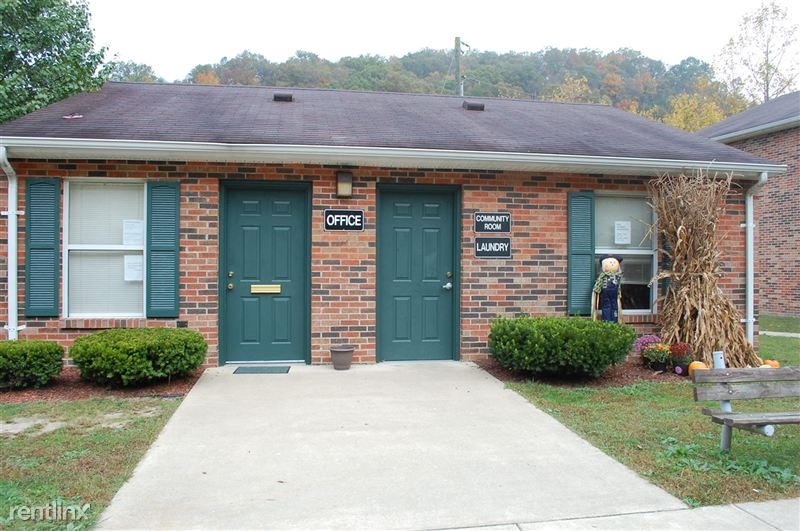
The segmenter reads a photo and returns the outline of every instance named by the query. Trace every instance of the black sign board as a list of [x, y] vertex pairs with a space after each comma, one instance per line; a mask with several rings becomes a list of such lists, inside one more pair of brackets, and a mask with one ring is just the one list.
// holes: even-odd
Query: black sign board
[[497, 237], [493, 238], [487, 237], [475, 237], [475, 258], [511, 258], [511, 238], [507, 237]]
[[365, 218], [363, 210], [344, 210], [326, 209], [324, 212], [324, 230], [329, 231], [363, 231], [365, 228]]
[[479, 233], [509, 233], [511, 230], [511, 214], [507, 212], [476, 212], [474, 215], [474, 232]]

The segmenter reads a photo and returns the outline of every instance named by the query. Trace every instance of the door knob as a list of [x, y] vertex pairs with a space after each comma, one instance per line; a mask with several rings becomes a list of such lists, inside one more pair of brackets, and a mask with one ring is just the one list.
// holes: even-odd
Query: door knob
[[451, 282], [448, 282], [442, 286], [442, 290], [443, 289], [448, 291], [453, 289], [453, 286]]
[[234, 288], [234, 284], [232, 283], [228, 283], [227, 285], [227, 289], [229, 290], [233, 290]]

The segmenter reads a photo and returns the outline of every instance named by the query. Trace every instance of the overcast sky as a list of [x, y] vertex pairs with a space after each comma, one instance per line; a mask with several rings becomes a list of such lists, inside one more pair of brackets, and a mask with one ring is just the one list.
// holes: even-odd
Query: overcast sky
[[[475, 51], [514, 52], [535, 52], [547, 47], [596, 49], [606, 53], [626, 46], [671, 66], [690, 56], [712, 63], [716, 54], [736, 32], [743, 15], [758, 9], [762, 0], [481, 0], [404, 0], [398, 1], [314, 0], [88, 0], [97, 45], [110, 49], [107, 57], [147, 64], [168, 81], [184, 79], [194, 66], [233, 57], [245, 50], [260, 54], [274, 62], [283, 62], [301, 49], [332, 61], [361, 54], [400, 56], [426, 48], [441, 49], [452, 48], [457, 35]], [[790, 19], [797, 24], [799, 9], [782, 0], [778, 1], [789, 10]]]

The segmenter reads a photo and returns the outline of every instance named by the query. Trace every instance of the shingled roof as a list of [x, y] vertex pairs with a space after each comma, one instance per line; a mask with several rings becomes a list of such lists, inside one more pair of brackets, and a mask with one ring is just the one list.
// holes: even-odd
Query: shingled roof
[[770, 100], [763, 104], [753, 107], [710, 126], [696, 132], [702, 136], [723, 142], [729, 142], [800, 126], [800, 92], [795, 92]]
[[100, 91], [80, 94], [0, 126], [0, 145], [6, 146], [11, 157], [107, 158], [185, 160], [226, 160], [447, 167], [638, 173], [713, 166], [717, 170], [750, 173], [782, 170], [769, 161], [610, 106], [485, 98], [314, 89], [166, 84], [108, 83]]

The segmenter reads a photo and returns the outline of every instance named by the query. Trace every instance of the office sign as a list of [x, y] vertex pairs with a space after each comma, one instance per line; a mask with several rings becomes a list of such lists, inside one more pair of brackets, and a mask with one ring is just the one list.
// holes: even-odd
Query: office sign
[[507, 237], [475, 237], [475, 258], [511, 258], [511, 238]]
[[474, 233], [509, 233], [511, 230], [511, 214], [507, 212], [476, 212], [474, 215]]
[[365, 218], [363, 210], [344, 210], [326, 209], [324, 212], [324, 230], [329, 231], [363, 231], [365, 228]]

